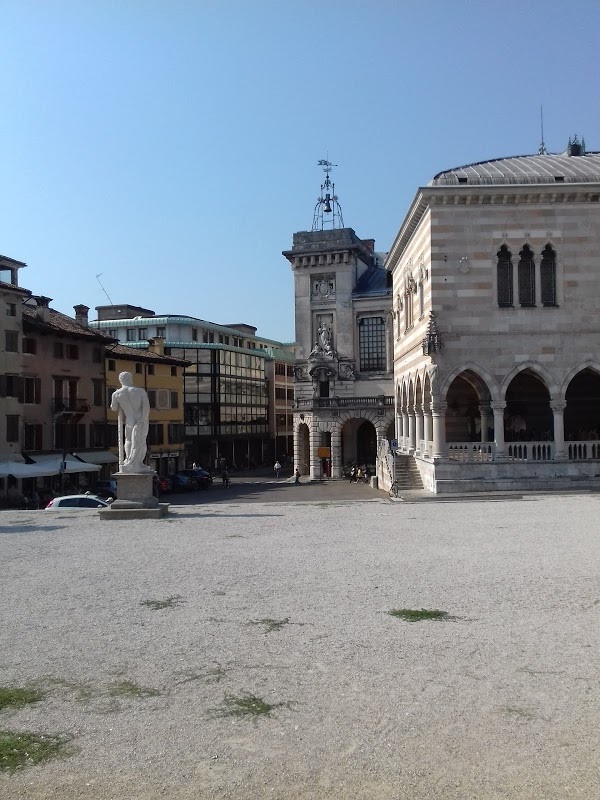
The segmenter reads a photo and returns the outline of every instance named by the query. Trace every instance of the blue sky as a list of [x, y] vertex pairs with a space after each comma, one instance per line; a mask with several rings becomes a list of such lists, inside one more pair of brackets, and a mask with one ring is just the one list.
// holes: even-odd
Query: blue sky
[[293, 231], [309, 229], [323, 174], [316, 162], [327, 156], [338, 166], [333, 175], [347, 225], [364, 238], [375, 238], [377, 250], [388, 250], [417, 188], [442, 169], [489, 158], [536, 152], [540, 141], [539, 107], [543, 103], [546, 145], [550, 151], [563, 151], [570, 133], [584, 135], [588, 149], [600, 150], [600, 105], [598, 101], [600, 2], [432, 0], [304, 1], [80, 0], [0, 0], [0, 88], [2, 99], [0, 162], [0, 253], [27, 262], [20, 284], [54, 299], [53, 306], [71, 315], [73, 304], [108, 304], [97, 275], [113, 302], [138, 304], [162, 313], [188, 314], [221, 323], [248, 322], [269, 338], [291, 340], [294, 336], [292, 273], [280, 251], [290, 248]]

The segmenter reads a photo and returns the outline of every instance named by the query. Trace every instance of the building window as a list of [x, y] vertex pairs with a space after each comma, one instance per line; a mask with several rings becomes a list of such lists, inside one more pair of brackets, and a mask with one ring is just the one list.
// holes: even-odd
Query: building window
[[90, 447], [100, 448], [105, 446], [105, 427], [103, 423], [90, 423], [89, 440]]
[[103, 352], [101, 348], [94, 348], [93, 350], [92, 357], [92, 361], [95, 363], [102, 363], [103, 357]]
[[126, 332], [126, 340], [129, 341], [135, 341], [136, 339], [136, 330], [134, 329], [127, 329]]
[[6, 314], [9, 316], [16, 316], [16, 304], [14, 303], [7, 303], [6, 306]]
[[525, 245], [519, 254], [518, 273], [519, 302], [522, 307], [531, 307], [535, 306], [535, 265], [532, 252], [529, 246]]
[[23, 353], [32, 354], [36, 354], [37, 350], [37, 342], [34, 338], [24, 337], [22, 345], [23, 347]]
[[154, 375], [155, 373], [155, 365], [153, 364], [148, 364], [147, 367], [147, 374], [150, 375]]
[[512, 307], [513, 303], [513, 273], [512, 254], [504, 244], [497, 253], [497, 283], [498, 303], [499, 307]]
[[26, 377], [28, 376], [22, 378], [23, 392], [23, 398], [22, 402], [28, 404], [39, 404], [41, 401], [41, 379], [36, 377]]
[[165, 338], [166, 332], [166, 328], [157, 326], [156, 331], [156, 336], [161, 338]]
[[280, 400], [285, 400], [286, 398], [286, 390], [283, 388], [276, 387], [275, 390], [275, 399]]
[[147, 392], [149, 403], [150, 408], [156, 408], [156, 391], [154, 390], [148, 390]]
[[6, 415], [6, 442], [19, 442], [19, 415]]
[[138, 340], [140, 341], [144, 341], [148, 339], [147, 330], [147, 328], [139, 328], [138, 331]]
[[37, 423], [35, 424], [24, 423], [24, 451], [30, 451], [41, 450], [43, 446], [42, 438], [43, 434], [43, 429], [42, 424]]
[[183, 442], [185, 434], [185, 430], [184, 426], [178, 423], [169, 423], [168, 426], [168, 432], [169, 444], [179, 444]]
[[170, 369], [171, 376], [173, 377], [177, 377], [177, 367], [173, 367], [173, 365]]
[[136, 374], [140, 374], [143, 373], [143, 367], [141, 363], [136, 363], [135, 366], [135, 370]]
[[53, 349], [53, 354], [54, 358], [59, 359], [64, 358], [64, 346], [62, 342], [54, 342]]
[[196, 328], [192, 328], [192, 341], [198, 341], [198, 329]]
[[359, 320], [359, 355], [360, 371], [385, 371], [386, 363], [385, 320], [381, 317], [367, 317]]
[[79, 359], [79, 349], [78, 345], [67, 345], [65, 350], [67, 359], [75, 360]]
[[170, 394], [170, 405], [171, 409], [177, 409], [178, 407], [178, 392], [176, 391], [171, 391]]
[[113, 360], [109, 359], [107, 365], [107, 370], [110, 371], [116, 371], [116, 364], [115, 360]]
[[150, 445], [160, 445], [164, 444], [164, 427], [162, 423], [150, 423], [149, 427], [149, 431], [148, 440]]
[[3, 390], [0, 394], [0, 396], [14, 397], [18, 398], [20, 393], [19, 390], [19, 376], [15, 375], [8, 375], [4, 376], [0, 376], [3, 377]]
[[104, 384], [103, 380], [99, 379], [92, 379], [93, 389], [93, 406], [103, 406]]
[[557, 306], [556, 289], [556, 253], [548, 243], [542, 252], [540, 267], [541, 299], [543, 306]]
[[294, 399], [294, 390], [292, 389], [287, 389], [287, 400], [289, 401], [293, 401]]
[[207, 331], [204, 331], [203, 334], [203, 341], [204, 343], [208, 343], [209, 341], [209, 335]]
[[18, 352], [18, 342], [19, 336], [17, 331], [5, 330], [5, 350], [8, 352]]
[[113, 338], [117, 338], [117, 333], [116, 329], [109, 329], [108, 332], [109, 337]]
[[224, 336], [221, 334], [219, 334], [219, 343], [222, 344], [224, 343]]

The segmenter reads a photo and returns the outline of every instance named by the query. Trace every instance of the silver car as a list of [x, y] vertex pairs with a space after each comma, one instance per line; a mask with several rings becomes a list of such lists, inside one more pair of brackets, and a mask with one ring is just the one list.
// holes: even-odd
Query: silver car
[[59, 497], [50, 500], [45, 510], [93, 509], [104, 508], [110, 506], [106, 501], [94, 495], [88, 494], [80, 494], [78, 495], [71, 495]]

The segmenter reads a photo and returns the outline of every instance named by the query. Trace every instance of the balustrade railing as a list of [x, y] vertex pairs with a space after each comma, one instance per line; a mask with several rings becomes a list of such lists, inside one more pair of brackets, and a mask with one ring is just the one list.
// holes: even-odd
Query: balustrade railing
[[447, 444], [448, 458], [453, 461], [476, 463], [491, 462], [494, 460], [495, 450], [495, 444], [491, 442], [452, 442]]
[[585, 460], [593, 460], [600, 459], [600, 441], [572, 441], [570, 442], [566, 442], [568, 456], [568, 460], [578, 461]]
[[323, 408], [362, 407], [382, 407], [394, 405], [394, 398], [386, 396], [377, 396], [375, 397], [348, 397], [344, 398], [336, 397], [323, 398], [301, 399], [296, 399], [295, 404], [296, 408]]
[[553, 460], [554, 448], [554, 442], [528, 442], [524, 443], [520, 442], [506, 443], [505, 447], [508, 461], [518, 462], [533, 461], [549, 461]]

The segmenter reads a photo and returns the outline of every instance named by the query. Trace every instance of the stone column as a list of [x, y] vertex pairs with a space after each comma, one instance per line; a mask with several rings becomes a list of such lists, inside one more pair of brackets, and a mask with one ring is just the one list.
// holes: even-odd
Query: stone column
[[341, 478], [343, 471], [342, 457], [341, 436], [341, 428], [336, 424], [331, 431], [331, 460], [332, 478]]
[[403, 442], [403, 450], [408, 446], [409, 436], [409, 423], [408, 408], [403, 406], [402, 413], [402, 420]]
[[301, 461], [300, 444], [299, 429], [296, 424], [293, 431], [293, 468], [295, 471], [296, 467], [300, 467]]
[[415, 406], [409, 406], [408, 411], [408, 444], [409, 452], [414, 452], [416, 448], [415, 439]]
[[396, 414], [396, 439], [400, 442], [402, 438], [403, 434], [403, 422], [402, 409], [398, 407]]
[[489, 404], [480, 404], [479, 407], [481, 423], [481, 434], [480, 439], [481, 443], [489, 441], [489, 429], [492, 416], [491, 408]]
[[446, 417], [447, 403], [443, 402], [434, 402], [431, 408], [433, 436], [433, 449], [432, 458], [439, 460], [445, 458], [447, 454], [446, 439]]
[[[423, 438], [426, 443], [432, 442], [432, 417], [430, 408], [425, 408], [423, 414]], [[428, 448], [426, 450], [428, 453]]]
[[506, 402], [502, 401], [490, 403], [491, 408], [493, 412], [494, 420], [495, 460], [498, 461], [505, 461], [506, 459], [504, 433], [504, 410], [506, 406]]
[[416, 448], [416, 452], [422, 455], [421, 448], [421, 442], [424, 437], [424, 417], [422, 405], [415, 408], [415, 430]]
[[554, 456], [554, 460], [559, 461], [563, 461], [567, 460], [567, 450], [565, 446], [564, 433], [564, 412], [566, 405], [566, 401], [551, 401], [550, 406], [552, 410], [554, 419], [554, 445], [555, 451]]
[[317, 421], [313, 420], [310, 430], [310, 461], [310, 476], [311, 480], [320, 480], [322, 476], [321, 463], [320, 459], [317, 454], [318, 447], [320, 446], [321, 434]]

